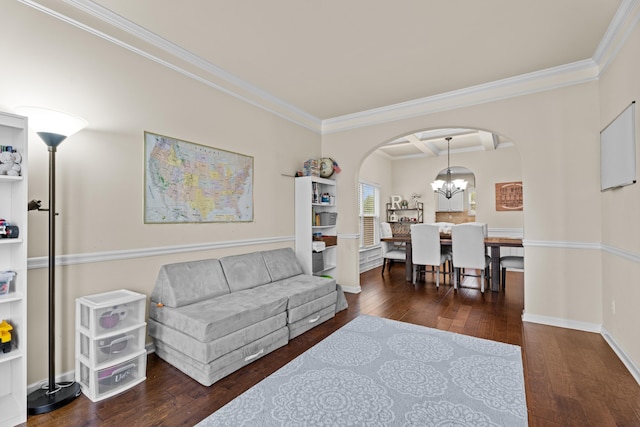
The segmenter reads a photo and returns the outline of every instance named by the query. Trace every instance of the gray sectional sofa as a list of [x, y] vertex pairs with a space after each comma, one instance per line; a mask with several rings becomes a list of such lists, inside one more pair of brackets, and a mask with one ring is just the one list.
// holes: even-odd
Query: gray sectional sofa
[[148, 327], [158, 356], [204, 385], [208, 386], [254, 360], [286, 344], [291, 339], [332, 317], [347, 306], [343, 292], [333, 279], [304, 274], [292, 249], [286, 248], [220, 258], [170, 264], [161, 266], [151, 298]]

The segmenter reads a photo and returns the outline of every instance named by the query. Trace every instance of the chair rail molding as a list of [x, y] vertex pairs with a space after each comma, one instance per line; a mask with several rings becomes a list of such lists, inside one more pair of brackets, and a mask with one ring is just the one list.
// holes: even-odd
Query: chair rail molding
[[[181, 253], [202, 251], [247, 246], [254, 246], [268, 244], [288, 242], [294, 242], [294, 236], [283, 236], [266, 238], [215, 242], [159, 247], [100, 252], [92, 253], [59, 255], [55, 257], [55, 266], [63, 266], [119, 260], [134, 259], [138, 258], [169, 255]], [[28, 259], [27, 266], [28, 269], [48, 268], [48, 257], [34, 257]]]

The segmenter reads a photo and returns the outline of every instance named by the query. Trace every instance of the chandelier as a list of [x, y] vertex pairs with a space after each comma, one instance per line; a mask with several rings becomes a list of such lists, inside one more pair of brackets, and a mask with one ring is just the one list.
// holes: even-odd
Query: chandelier
[[448, 199], [450, 199], [457, 193], [461, 192], [465, 190], [467, 186], [467, 182], [463, 179], [458, 179], [452, 180], [451, 174], [450, 159], [450, 141], [453, 137], [446, 137], [447, 143], [447, 155], [448, 157], [447, 161], [446, 180], [436, 180], [433, 182], [431, 184], [433, 191], [443, 195]]

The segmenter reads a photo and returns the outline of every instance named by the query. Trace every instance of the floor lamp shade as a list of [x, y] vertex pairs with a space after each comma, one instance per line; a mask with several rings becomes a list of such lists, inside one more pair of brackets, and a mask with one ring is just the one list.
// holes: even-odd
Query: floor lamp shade
[[[35, 131], [43, 140], [47, 146], [57, 146], [66, 138], [78, 132], [88, 125], [87, 121], [77, 116], [57, 111], [44, 108], [26, 106], [16, 108], [17, 113], [28, 117], [29, 127]], [[50, 137], [50, 135], [56, 135], [63, 138]]]
[[48, 308], [49, 306], [48, 327], [49, 332], [48, 343], [49, 351], [48, 355], [49, 371], [49, 378], [48, 385], [29, 394], [27, 398], [27, 406], [29, 415], [35, 415], [50, 412], [68, 404], [80, 394], [80, 385], [74, 382], [55, 383], [55, 290], [55, 248], [56, 228], [55, 219], [56, 215], [55, 200], [55, 159], [56, 147], [69, 136], [79, 131], [88, 124], [85, 120], [75, 116], [48, 109], [33, 107], [21, 107], [16, 109], [18, 113], [27, 116], [29, 125], [40, 137], [48, 147], [49, 155], [49, 208], [44, 210], [48, 210], [49, 221]]

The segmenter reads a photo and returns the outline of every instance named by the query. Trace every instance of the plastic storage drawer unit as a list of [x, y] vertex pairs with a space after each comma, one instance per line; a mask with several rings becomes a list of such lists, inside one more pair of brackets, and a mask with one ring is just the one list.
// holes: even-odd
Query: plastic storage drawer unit
[[146, 350], [131, 358], [112, 364], [108, 364], [93, 370], [88, 362], [82, 358], [77, 358], [76, 365], [76, 379], [80, 383], [83, 393], [94, 402], [107, 398], [122, 392], [145, 380], [146, 378]]
[[76, 362], [75, 379], [80, 384], [83, 393], [93, 401], [97, 401], [113, 396], [126, 390], [145, 380], [147, 355], [145, 347], [146, 333], [146, 324], [144, 320], [146, 296], [138, 293], [124, 289], [76, 298]]

